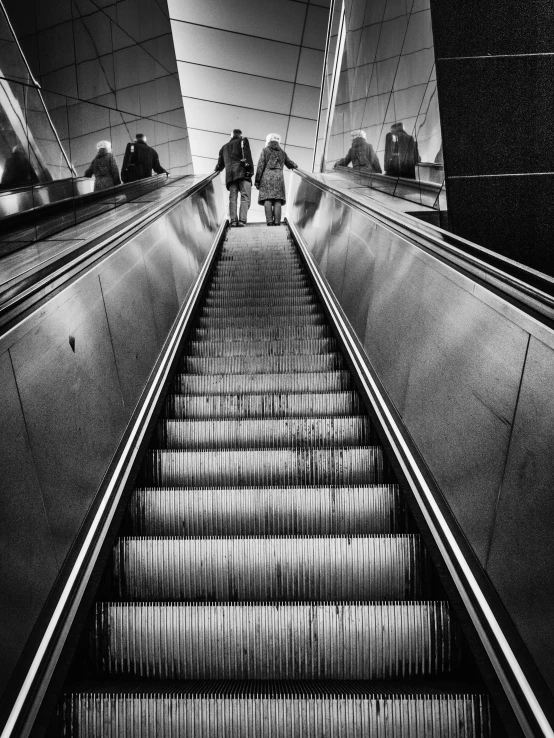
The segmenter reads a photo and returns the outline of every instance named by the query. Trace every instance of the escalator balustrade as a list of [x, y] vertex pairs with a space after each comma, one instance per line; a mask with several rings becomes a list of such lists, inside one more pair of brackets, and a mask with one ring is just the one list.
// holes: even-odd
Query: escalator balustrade
[[111, 601], [98, 601], [91, 619], [90, 654], [97, 676], [68, 685], [58, 712], [63, 735], [85, 738], [178, 737], [213, 738], [313, 736], [407, 738], [470, 738], [492, 735], [489, 700], [481, 685], [466, 681], [464, 641], [448, 603], [435, 595], [440, 590], [418, 533], [413, 531], [395, 479], [301, 259], [285, 228], [250, 227], [229, 231], [180, 364], [127, 511], [126, 533], [115, 543], [111, 567]]

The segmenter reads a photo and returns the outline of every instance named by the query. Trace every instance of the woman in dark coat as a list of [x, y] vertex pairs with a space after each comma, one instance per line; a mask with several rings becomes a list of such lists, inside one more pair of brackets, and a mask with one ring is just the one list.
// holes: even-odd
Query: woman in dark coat
[[94, 191], [111, 188], [122, 183], [116, 161], [111, 151], [111, 145], [109, 141], [100, 141], [97, 145], [97, 149], [98, 153], [85, 173], [85, 177], [89, 177], [95, 176], [95, 180]]
[[356, 130], [351, 133], [352, 139], [352, 143], [350, 148], [346, 157], [337, 161], [335, 166], [347, 166], [351, 163], [354, 170], [381, 173], [382, 171], [379, 160], [372, 146], [367, 142], [364, 130]]
[[269, 134], [266, 138], [266, 146], [261, 152], [258, 163], [255, 180], [255, 186], [259, 191], [258, 203], [264, 205], [267, 226], [280, 225], [281, 219], [281, 207], [286, 201], [283, 167], [286, 165], [290, 170], [298, 167], [279, 146], [281, 138], [278, 134]]

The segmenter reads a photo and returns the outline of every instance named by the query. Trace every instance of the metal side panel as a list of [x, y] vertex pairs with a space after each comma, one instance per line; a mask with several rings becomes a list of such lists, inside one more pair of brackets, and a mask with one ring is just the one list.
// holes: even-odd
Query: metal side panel
[[[548, 326], [435, 257], [365, 213], [348, 208], [329, 192], [320, 191], [311, 212], [295, 199], [294, 184], [288, 218], [324, 302], [335, 321], [349, 357], [367, 384], [366, 394], [379, 405], [389, 443], [401, 460], [412, 446], [427, 467], [422, 474], [414, 459], [405, 462], [405, 473], [413, 482], [423, 508], [430, 512], [430, 528], [436, 530], [440, 553], [452, 562], [452, 578], [459, 583], [476, 628], [480, 632], [526, 736], [553, 736], [551, 694], [554, 684], [552, 578], [545, 580], [543, 568], [532, 565], [550, 553], [552, 543], [528, 526], [526, 536], [514, 534], [514, 501], [514, 482], [519, 486], [517, 516], [527, 521], [551, 520], [554, 509], [551, 496], [543, 492], [550, 462], [542, 439], [531, 463], [522, 462], [529, 445], [520, 430], [539, 406], [542, 429], [553, 404], [544, 401], [553, 393], [548, 371], [544, 370], [545, 359], [554, 360], [554, 334]], [[458, 528], [455, 537], [428, 483], [440, 491]], [[469, 566], [459, 544], [459, 535], [470, 543], [475, 569]], [[528, 366], [540, 341], [543, 369]], [[522, 623], [522, 608], [515, 603], [528, 601], [532, 591], [533, 606], [525, 608], [526, 625]], [[509, 643], [503, 633], [507, 627], [514, 640]], [[519, 553], [525, 554], [525, 575]]]
[[[13, 410], [0, 438], [2, 487], [12, 493], [0, 495], [0, 536], [10, 551], [0, 557], [0, 589], [2, 593], [0, 613], [0, 696], [0, 726], [5, 726], [1, 737], [25, 734], [38, 709], [43, 691], [41, 679], [51, 671], [114, 512], [148, 422], [136, 425], [137, 418], [145, 421], [160, 398], [171, 364], [177, 353], [223, 232], [224, 218], [221, 184], [218, 178], [188, 199], [181, 201], [0, 338], [0, 362], [7, 384], [2, 385]], [[36, 571], [42, 583], [26, 601], [20, 586]], [[21, 505], [13, 505], [16, 492], [22, 499]]]

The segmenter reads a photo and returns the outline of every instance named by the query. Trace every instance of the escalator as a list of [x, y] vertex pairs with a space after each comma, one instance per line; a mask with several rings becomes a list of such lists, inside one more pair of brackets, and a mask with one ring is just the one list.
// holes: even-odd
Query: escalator
[[253, 225], [228, 232], [146, 453], [84, 635], [59, 704], [52, 734], [84, 738], [290, 736], [465, 738], [502, 735], [489, 698], [363, 402], [354, 378], [288, 229]]

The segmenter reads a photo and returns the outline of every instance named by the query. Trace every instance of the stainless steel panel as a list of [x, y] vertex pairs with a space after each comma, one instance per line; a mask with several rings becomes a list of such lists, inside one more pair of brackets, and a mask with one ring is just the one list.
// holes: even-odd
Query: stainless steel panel
[[552, 487], [554, 476], [553, 432], [554, 424], [554, 355], [552, 349], [532, 337], [530, 341], [502, 488], [499, 493], [497, 516], [487, 568], [500, 596], [523, 637], [533, 657], [549, 684], [554, 684], [554, 642], [552, 635], [554, 588], [552, 565], [554, 558], [554, 537], [552, 533], [552, 522], [554, 518], [554, 499]]
[[102, 290], [123, 398], [128, 411], [132, 411], [137, 401], [143, 386], [156, 359], [161, 343], [158, 336], [154, 315], [154, 307], [150, 296], [145, 264], [141, 244], [133, 240], [103, 264], [99, 273], [99, 278]]
[[[44, 505], [55, 544], [56, 557], [61, 564], [90, 505], [110, 459], [124, 430], [131, 410], [124, 407], [120, 388], [121, 372], [116, 366], [112, 344], [116, 336], [109, 329], [101, 288], [97, 275], [91, 274], [60, 294], [46, 316], [39, 315], [28, 324], [29, 331], [11, 346], [10, 352], [32, 451], [35, 471], [42, 489]], [[70, 343], [70, 337], [74, 338], [74, 351]], [[10, 479], [13, 471], [8, 473], [6, 479]]]
[[175, 284], [171, 251], [168, 247], [165, 218], [156, 221], [138, 235], [135, 240], [142, 246], [144, 263], [148, 284], [150, 298], [154, 314], [154, 319], [160, 343], [164, 341], [175, 319], [179, 306]]
[[[70, 285], [0, 340], [0, 376], [4, 398], [0, 410], [0, 477], [3, 483], [0, 498], [0, 664], [0, 693], [5, 686], [81, 526], [124, 431], [131, 412], [157, 359], [160, 347], [207, 254], [222, 214], [219, 179], [205, 200], [202, 218], [194, 213], [188, 199], [77, 282]], [[166, 222], [177, 223], [187, 220], [195, 224], [185, 245]], [[83, 230], [97, 227], [93, 220]], [[194, 247], [196, 260], [189, 258]], [[201, 245], [193, 244], [198, 235]]]
[[[412, 344], [407, 354], [410, 365], [403, 418], [474, 549], [484, 564], [493, 525], [497, 495], [501, 484], [528, 339], [525, 332], [433, 269], [432, 265], [427, 263]], [[390, 314], [386, 330], [394, 332], [394, 314]], [[381, 332], [385, 326], [374, 326]]]
[[8, 351], [0, 355], [0, 385], [2, 389], [2, 401], [0, 405], [0, 477], [2, 481], [0, 497], [0, 579], [1, 585], [0, 608], [0, 695], [5, 688], [38, 616], [58, 569], [52, 537], [36, 472], [30, 443]]

